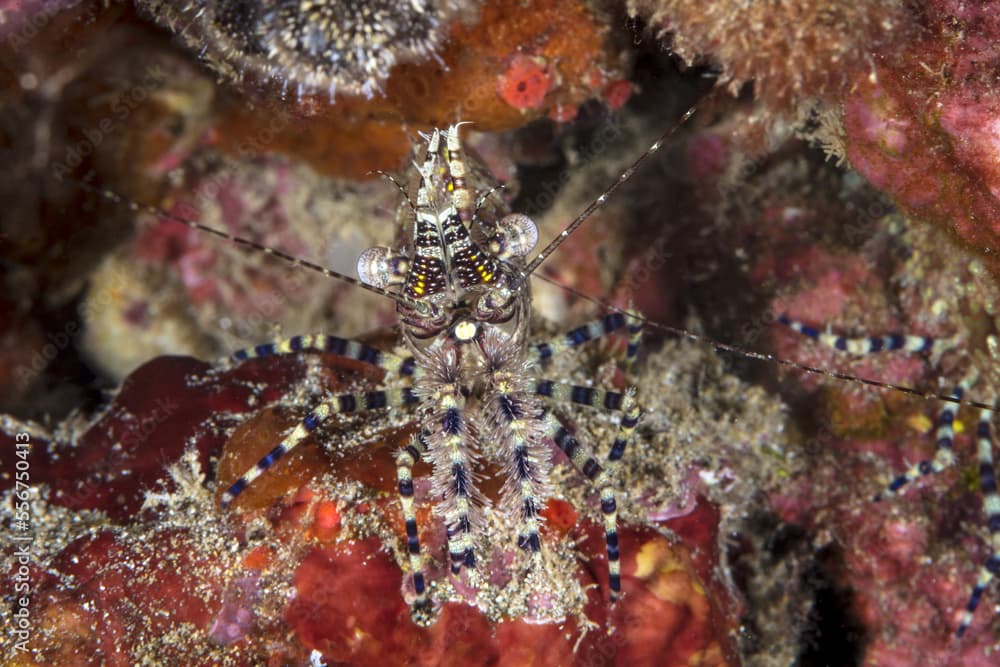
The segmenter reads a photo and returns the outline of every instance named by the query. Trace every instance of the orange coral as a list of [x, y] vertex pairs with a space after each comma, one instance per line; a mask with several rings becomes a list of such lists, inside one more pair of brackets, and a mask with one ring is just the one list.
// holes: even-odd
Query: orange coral
[[[619, 69], [617, 52], [610, 43], [608, 23], [584, 3], [574, 0], [539, 1], [502, 0], [483, 7], [479, 21], [474, 25], [454, 24], [447, 47], [440, 53], [445, 67], [433, 62], [397, 66], [387, 83], [387, 97], [411, 123], [440, 126], [460, 119], [474, 121], [480, 130], [503, 130], [518, 127], [560, 105], [573, 107], [601, 93], [591, 85], [589, 74], [595, 68], [615, 72]], [[524, 92], [531, 93], [528, 105], [511, 99], [498, 91], [497, 77], [526, 76], [513, 73], [533, 59], [548, 64], [544, 76], [533, 80]]]
[[[573, 119], [577, 107], [588, 99], [605, 96], [611, 105], [625, 102], [620, 94], [609, 96], [603, 88], [607, 80], [621, 77], [619, 52], [611, 44], [607, 20], [579, 0], [531, 1], [504, 0], [484, 6], [476, 23], [452, 22], [447, 42], [437, 59], [396, 65], [384, 85], [385, 92], [371, 98], [338, 94], [332, 102], [326, 94], [306, 95], [293, 100], [264, 100], [248, 108], [242, 101], [222, 100], [219, 145], [231, 153], [265, 142], [256, 148], [295, 155], [323, 173], [347, 177], [364, 177], [372, 171], [401, 169], [411, 149], [407, 132], [415, 128], [441, 127], [461, 120], [473, 122], [481, 132], [513, 129], [550, 113], [559, 120]], [[596, 79], [591, 75], [596, 71], [609, 73]]]

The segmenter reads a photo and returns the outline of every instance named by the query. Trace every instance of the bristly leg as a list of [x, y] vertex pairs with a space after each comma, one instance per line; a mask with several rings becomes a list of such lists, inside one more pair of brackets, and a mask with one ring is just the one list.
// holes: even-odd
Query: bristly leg
[[458, 575], [463, 567], [474, 568], [476, 563], [472, 546], [473, 528], [478, 524], [477, 509], [483, 502], [474, 485], [474, 474], [476, 459], [471, 441], [472, 435], [466, 422], [466, 402], [459, 386], [454, 385], [435, 388], [434, 393], [438, 395], [432, 411], [424, 423], [426, 450], [435, 472], [433, 478], [435, 494], [440, 500], [440, 510], [445, 520], [452, 574]]

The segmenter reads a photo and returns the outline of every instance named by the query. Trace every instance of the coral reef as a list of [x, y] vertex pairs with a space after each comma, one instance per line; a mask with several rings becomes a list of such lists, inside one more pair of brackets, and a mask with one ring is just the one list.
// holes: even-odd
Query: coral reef
[[742, 149], [756, 155], [772, 151], [796, 126], [840, 159], [846, 158], [854, 168], [911, 215], [948, 228], [986, 258], [999, 246], [997, 232], [1000, 216], [998, 173], [995, 156], [997, 116], [995, 70], [998, 56], [995, 47], [1000, 25], [994, 3], [975, 5], [947, 0], [844, 3], [797, 0], [774, 3], [655, 1], [629, 2], [630, 13], [645, 18], [688, 63], [708, 62], [719, 69], [721, 81], [735, 94], [749, 82], [758, 106], [734, 132]]
[[[378, 307], [370, 304], [357, 321], [335, 311], [346, 290], [335, 282], [273, 262], [261, 254], [251, 254], [231, 243], [217, 243], [215, 239], [148, 211], [136, 236], [93, 274], [80, 310], [89, 325], [84, 343], [93, 359], [119, 380], [140, 362], [161, 353], [192, 353], [201, 358], [219, 357], [262, 340], [295, 332], [328, 330], [335, 325], [349, 337], [370, 329]], [[354, 183], [321, 178], [311, 169], [277, 158], [259, 158], [241, 162], [208, 163], [163, 197], [169, 216], [198, 220], [207, 225], [345, 273], [353, 272], [357, 256], [371, 239], [367, 222], [395, 205], [398, 195], [389, 183]], [[384, 321], [393, 318], [392, 307], [378, 300]], [[388, 228], [375, 237], [385, 242], [391, 235]]]
[[[996, 334], [997, 285], [988, 260], [973, 259], [943, 233], [918, 220], [885, 215], [893, 208], [858, 177], [824, 164], [792, 142], [767, 159], [745, 160], [728, 131], [731, 118], [692, 138], [683, 149], [695, 173], [678, 177], [695, 194], [669, 235], [672, 264], [684, 267], [666, 284], [673, 285], [675, 306], [691, 301], [714, 336], [756, 352], [766, 339], [778, 356], [817, 368], [947, 394], [971, 367], [993, 368], [986, 337]], [[773, 664], [753, 647], [772, 646], [776, 607], [758, 603], [774, 597], [776, 584], [788, 603], [781, 628], [798, 628], [807, 646], [796, 656], [806, 664], [948, 664], [982, 664], [997, 647], [995, 620], [987, 610], [996, 587], [989, 586], [969, 632], [959, 643], [953, 637], [989, 544], [981, 511], [975, 448], [968, 435], [977, 416], [964, 410], [958, 414], [955, 469], [922, 482], [899, 497], [873, 504], [871, 498], [909, 464], [928, 458], [934, 450], [933, 426], [943, 405], [892, 391], [879, 392], [827, 375], [807, 374], [780, 381], [801, 427], [800, 464], [810, 473], [790, 481], [769, 500], [772, 511], [733, 529], [738, 540], [728, 567], [749, 604], [741, 652], [748, 664]], [[845, 334], [905, 332], [949, 341], [949, 351], [933, 358], [896, 352], [855, 358], [828, 349], [773, 322], [779, 313]], [[841, 644], [823, 643], [819, 618], [845, 629]], [[979, 400], [992, 402], [996, 381], [985, 377], [969, 393]], [[730, 315], [741, 306], [758, 315]], [[736, 280], [745, 293], [722, 287]], [[660, 197], [652, 210], [670, 210]], [[776, 559], [773, 567], [760, 566], [765, 559]], [[715, 297], [705, 283], [717, 283]], [[915, 592], [912, 581], [927, 582]], [[635, 188], [643, 192], [641, 173]]]
[[[626, 470], [631, 497], [622, 509], [629, 522], [621, 531], [625, 599], [609, 609], [600, 568], [584, 565], [600, 558], [603, 546], [592, 492], [576, 479], [565, 458], [557, 459], [563, 499], [552, 502], [545, 531], [549, 562], [540, 578], [524, 572], [509, 532], [494, 526], [478, 595], [463, 579], [444, 576], [443, 554], [434, 555], [437, 594], [450, 601], [430, 631], [413, 625], [399, 591], [404, 559], [402, 523], [391, 494], [394, 484], [392, 453], [405, 436], [406, 416], [397, 415], [386, 432], [359, 418], [341, 420], [324, 428], [318, 441], [277, 466], [242, 496], [240, 512], [222, 512], [205, 479], [211, 457], [225, 440], [216, 487], [261, 455], [315, 396], [373, 381], [372, 371], [330, 355], [303, 355], [251, 361], [226, 371], [181, 357], [163, 357], [135, 370], [108, 408], [84, 426], [76, 416], [51, 434], [7, 420], [4, 432], [30, 432], [37, 546], [32, 573], [38, 623], [31, 650], [51, 664], [69, 664], [83, 656], [96, 656], [112, 665], [144, 660], [257, 664], [266, 659], [304, 662], [313, 651], [327, 662], [378, 664], [390, 650], [396, 659], [449, 660], [486, 653], [512, 665], [601, 661], [667, 665], [728, 665], [728, 592], [717, 576], [719, 522], [735, 514], [741, 485], [751, 495], [749, 466], [759, 442], [778, 442], [780, 425], [762, 391], [743, 421], [720, 428], [708, 414], [721, 408], [702, 402], [698, 414], [682, 407], [686, 392], [676, 392], [677, 412], [663, 415], [680, 426], [669, 434], [656, 422], [646, 427]], [[668, 461], [661, 454], [676, 439], [700, 439], [703, 480], [732, 477], [726, 489], [689, 478], [688, 499], [679, 504], [668, 483], [694, 462]], [[666, 382], [681, 385], [704, 365], [701, 351], [669, 349], [655, 355], [675, 375], [665, 380], [662, 367], [649, 367], [640, 383]], [[444, 550], [444, 531], [427, 510], [429, 489], [420, 485], [417, 495], [432, 555]], [[580, 411], [576, 428], [596, 440], [609, 432], [602, 418]], [[732, 404], [746, 389], [733, 377], [731, 389], [718, 400]], [[547, 618], [552, 612], [567, 616], [564, 623], [527, 623], [515, 619]], [[727, 498], [721, 510], [697, 493]], [[14, 502], [12, 480], [3, 480], [7, 503]], [[642, 524], [670, 531], [671, 540]], [[682, 368], [671, 360], [693, 355]], [[141, 585], [125, 585], [141, 573]]]
[[[861, 80], [844, 102], [844, 122], [848, 160], [870, 182], [894, 198], [900, 207], [913, 215], [946, 228], [986, 258], [1000, 246], [1000, 175], [996, 160], [998, 109], [996, 101], [997, 84], [993, 75], [999, 59], [995, 46], [1000, 30], [1000, 19], [992, 3], [974, 6], [958, 2], [927, 2], [925, 28], [917, 40], [879, 60], [874, 76]], [[998, 270], [995, 260], [989, 259], [993, 272]]]
[[[614, 46], [603, 15], [580, 1], [489, 3], [480, 10], [468, 2], [415, 3], [388, 1], [373, 7], [370, 3], [312, 3], [309, 10], [325, 16], [316, 25], [327, 26], [327, 33], [305, 35], [300, 6], [291, 1], [266, 12], [243, 3], [189, 3], [179, 12], [174, 3], [151, 2], [151, 11], [196, 49], [206, 49], [208, 62], [236, 80], [248, 71], [274, 78], [276, 89], [291, 87], [298, 97], [292, 104], [307, 123], [318, 116], [324, 125], [358, 125], [374, 118], [387, 125], [444, 126], [462, 119], [476, 123], [480, 129], [498, 130], [515, 127], [559, 108], [563, 118], [571, 119], [570, 111], [591, 97], [607, 97], [613, 105], [622, 103], [624, 58]], [[280, 143], [287, 145], [303, 128], [284, 128]], [[270, 119], [253, 113], [252, 123], [265, 126]], [[532, 60], [545, 76], [524, 69]], [[346, 46], [359, 38], [365, 42], [362, 50]], [[347, 143], [352, 135], [348, 131], [339, 143]], [[247, 26], [257, 27], [248, 38]], [[212, 37], [222, 31], [224, 39]]]
[[735, 94], [746, 84], [753, 82], [754, 96], [774, 112], [781, 112], [813, 98], [835, 101], [860, 78], [872, 70], [878, 53], [890, 45], [905, 43], [916, 29], [915, 17], [906, 1], [864, 2], [793, 0], [765, 3], [719, 0], [698, 3], [681, 0], [629, 0], [629, 14], [641, 16], [659, 32], [669, 35], [670, 48], [687, 62], [693, 64], [707, 59], [719, 69], [720, 81]]
[[[814, 374], [782, 373], [684, 342], [660, 340], [666, 324], [823, 369], [945, 393], [971, 368], [996, 366], [986, 340], [996, 332], [996, 11], [991, 2], [630, 2], [628, 10], [648, 23], [629, 32], [622, 9], [602, 3], [505, 0], [462, 12], [458, 2], [379, 3], [405, 12], [440, 11], [397, 56], [357, 55], [310, 76], [294, 58], [338, 31], [306, 36], [287, 3], [271, 3], [286, 27], [214, 42], [203, 59], [122, 2], [67, 1], [0, 3], [0, 236], [4, 266], [0, 319], [2, 408], [0, 450], [3, 527], [14, 531], [21, 502], [14, 474], [26, 456], [36, 519], [30, 566], [32, 646], [48, 664], [114, 663], [371, 664], [392, 660], [518, 664], [989, 664], [999, 649], [993, 583], [961, 642], [951, 638], [988, 544], [967, 410], [956, 417], [955, 467], [876, 504], [870, 498], [910, 462], [928, 457], [940, 404]], [[558, 494], [545, 509], [546, 576], [522, 581], [528, 570], [496, 521], [483, 545], [483, 587], [447, 573], [445, 534], [422, 481], [415, 486], [441, 619], [426, 631], [408, 621], [405, 599], [412, 595], [391, 457], [413, 427], [409, 419], [337, 421], [251, 485], [230, 513], [218, 508], [218, 491], [256, 462], [323, 396], [378, 383], [378, 376], [330, 355], [299, 354], [223, 368], [161, 353], [213, 357], [225, 349], [307, 331], [359, 336], [385, 350], [395, 343], [393, 306], [194, 233], [126, 200], [145, 202], [349, 273], [361, 248], [386, 241], [411, 212], [381, 169], [401, 183], [418, 131], [468, 119], [468, 141], [506, 188], [497, 194], [537, 220], [542, 241], [554, 238], [708, 87], [713, 69], [727, 86], [608, 199], [535, 275], [533, 331], [550, 336], [596, 312], [574, 289], [619, 307], [635, 304], [652, 320], [638, 371], [646, 415], [622, 474], [624, 601], [609, 607], [598, 499], [557, 455]], [[845, 333], [902, 331], [951, 340], [953, 347], [934, 360], [901, 354], [849, 359], [773, 323], [779, 313]], [[621, 386], [616, 339], [550, 370], [559, 377]], [[225, 2], [200, 16], [194, 33], [248, 24], [257, 4]], [[570, 420], [583, 441], [604, 444], [615, 424], [581, 411]], [[5, 622], [15, 619], [18, 569], [1, 581]], [[241, 78], [232, 61], [234, 42], [258, 49]], [[998, 382], [985, 373], [970, 397], [990, 401]], [[642, 31], [669, 37], [687, 72]], [[793, 131], [858, 170], [828, 163]], [[364, 44], [384, 53], [384, 33]], [[9, 653], [10, 664], [31, 664], [24, 653]]]
[[91, 275], [87, 293], [79, 310], [83, 330], [80, 344], [92, 365], [106, 375], [119, 381], [147, 360], [163, 354], [187, 354], [200, 358], [211, 358], [217, 351], [210, 338], [199, 328], [188, 307], [188, 301], [162, 268], [128, 261], [128, 257], [115, 255], [107, 258]]
[[[870, 635], [865, 664], [988, 664], [982, 653], [991, 643], [989, 633], [955, 646], [950, 642], [977, 566], [986, 557], [971, 528], [980, 523], [977, 498], [960, 480], [974, 474], [977, 466], [973, 442], [960, 435], [955, 446], [958, 467], [916, 484], [926, 490], [907, 489], [897, 497], [873, 504], [871, 497], [886, 487], [892, 471], [933, 455], [935, 407], [894, 393], [876, 395], [837, 383], [824, 382], [819, 443], [824, 453], [808, 484], [794, 484], [775, 501], [785, 519], [793, 523], [822, 525], [834, 534], [844, 551], [843, 582], [858, 593], [858, 612]], [[993, 364], [984, 358], [985, 336], [997, 332], [992, 305], [1000, 294], [984, 263], [970, 260], [940, 231], [893, 215], [881, 221], [858, 261], [855, 272], [831, 269], [825, 258], [810, 257], [810, 268], [791, 292], [776, 299], [772, 308], [849, 333], [863, 322], [866, 329], [874, 332], [911, 331], [952, 341], [952, 348], [937, 360], [902, 354], [871, 355], [852, 361], [804, 342], [788, 330], [775, 330], [776, 346], [783, 354], [823, 368], [846, 369], [851, 374], [909, 386], [928, 386], [947, 392], [975, 365]], [[979, 396], [992, 396], [997, 390], [986, 378], [974, 387]], [[973, 413], [959, 412], [959, 431], [969, 431]], [[973, 627], [988, 627], [992, 621], [981, 609]], [[922, 554], [934, 565], [935, 573], [923, 573]], [[867, 480], [862, 486], [844, 486], [843, 478]], [[937, 500], [921, 503], [921, 492]]]
[[[576, 107], [591, 98], [601, 99], [609, 82], [622, 79], [626, 58], [617, 48], [605, 16], [584, 4], [567, 0], [556, 2], [505, 2], [485, 4], [475, 25], [454, 24], [448, 46], [440, 53], [446, 68], [415, 65], [399, 66], [386, 84], [386, 96], [410, 122], [443, 126], [457, 120], [471, 120], [479, 130], [500, 130], [518, 127], [555, 109]], [[525, 91], [517, 90], [522, 83]]]

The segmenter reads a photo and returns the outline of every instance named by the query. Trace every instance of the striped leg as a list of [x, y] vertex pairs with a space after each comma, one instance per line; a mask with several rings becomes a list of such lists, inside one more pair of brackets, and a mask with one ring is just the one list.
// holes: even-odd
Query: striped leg
[[635, 389], [630, 387], [625, 393], [621, 408], [623, 415], [618, 427], [615, 438], [608, 456], [606, 466], [611, 474], [615, 474], [629, 442], [641, 416], [641, 410], [635, 397]]
[[631, 373], [636, 358], [638, 354], [644, 327], [644, 320], [636, 316], [630, 310], [626, 318], [627, 330], [629, 336], [625, 364], [625, 369], [626, 373]]
[[977, 579], [956, 632], [956, 637], [961, 638], [971, 623], [974, 613], [980, 602], [982, 596], [991, 581], [1000, 574], [1000, 495], [997, 490], [997, 483], [993, 462], [990, 426], [991, 411], [983, 410], [980, 414], [977, 430], [977, 440], [980, 484], [984, 500], [984, 507], [991, 536], [991, 554], [980, 569]]
[[439, 512], [445, 519], [452, 574], [459, 574], [463, 566], [474, 570], [476, 564], [473, 548], [473, 532], [479, 518], [478, 509], [484, 501], [474, 484], [476, 460], [473, 438], [465, 418], [465, 397], [459, 384], [445, 382], [423, 389], [432, 395], [433, 406], [423, 423], [423, 439], [427, 458], [432, 465], [432, 481], [435, 495], [440, 496]]
[[281, 458], [297, 446], [324, 421], [334, 414], [347, 414], [359, 411], [375, 410], [414, 404], [419, 401], [410, 388], [400, 388], [339, 395], [321, 403], [308, 415], [273, 449], [238, 479], [222, 494], [221, 503], [224, 508], [228, 507], [249, 485]]
[[238, 363], [249, 359], [307, 351], [328, 352], [350, 359], [369, 364], [400, 375], [412, 375], [415, 369], [415, 363], [413, 357], [404, 358], [394, 354], [376, 349], [356, 341], [321, 334], [296, 336], [277, 343], [264, 344], [234, 352], [227, 360], [232, 363]]
[[[541, 378], [535, 381], [535, 394], [557, 402], [572, 403], [610, 411], [617, 411], [623, 408], [625, 394], [606, 390], [600, 388], [576, 385]], [[634, 389], [630, 388], [626, 393], [631, 390], [634, 394]]]
[[422, 433], [420, 437], [413, 436], [408, 446], [401, 450], [396, 457], [399, 496], [405, 524], [408, 557], [416, 597], [411, 606], [411, 618], [415, 624], [425, 628], [433, 622], [432, 607], [426, 589], [426, 585], [420, 549], [418, 526], [414, 509], [414, 489], [412, 469], [416, 462], [420, 460], [420, 451], [426, 451], [426, 445]]
[[599, 465], [589, 449], [577, 441], [552, 413], [545, 413], [544, 422], [546, 436], [552, 439], [569, 458], [573, 463], [600, 491], [602, 514], [603, 512], [606, 546], [608, 559], [610, 596], [612, 601], [617, 600], [621, 592], [620, 564], [617, 525], [617, 505], [609, 472]]
[[634, 387], [628, 387], [624, 393], [612, 392], [597, 388], [560, 383], [545, 379], [536, 380], [535, 392], [539, 395], [556, 401], [567, 402], [614, 411], [621, 411], [623, 415], [607, 459], [609, 467], [616, 466], [624, 454], [625, 449], [640, 418], [641, 410], [635, 398], [636, 391]]
[[[631, 318], [620, 312], [612, 312], [599, 319], [589, 322], [550, 340], [532, 344], [528, 349], [528, 355], [529, 359], [537, 362], [544, 361], [569, 349], [585, 343], [608, 335], [624, 327]], [[638, 350], [637, 338], [633, 352], [631, 326], [639, 326], [639, 330], [634, 335], [641, 336], [641, 325], [630, 325], [630, 349], [633, 359]]]
[[[980, 481], [991, 538], [991, 554], [981, 568], [956, 632], [956, 638], [961, 638], [967, 630], [983, 594], [993, 579], [1000, 575], [1000, 503], [993, 461], [989, 422], [991, 417], [991, 410], [983, 410], [980, 414], [977, 430], [977, 441]], [[913, 352], [930, 352], [932, 360], [954, 345], [954, 340], [896, 334], [878, 337], [847, 338], [818, 330], [782, 315], [777, 321], [831, 348], [858, 355], [890, 350], [903, 350]], [[884, 495], [894, 495], [905, 485], [921, 476], [939, 472], [954, 464], [956, 459], [953, 452], [954, 422], [958, 405], [948, 403], [938, 418], [936, 434], [936, 453], [932, 459], [919, 462], [891, 482]], [[977, 371], [973, 368], [953, 390], [952, 397], [960, 400], [978, 379]], [[884, 494], [877, 494], [873, 500], [879, 501]]]
[[549, 477], [549, 463], [543, 440], [544, 435], [538, 417], [541, 413], [541, 407], [526, 393], [510, 389], [504, 381], [499, 381], [497, 389], [487, 403], [493, 437], [502, 444], [506, 457], [507, 480], [501, 492], [503, 502], [519, 517], [518, 546], [537, 558], [541, 553], [540, 526], [540, 512], [551, 494], [551, 489], [546, 481]]
[[856, 355], [863, 355], [885, 351], [929, 352], [933, 355], [939, 354], [953, 345], [952, 339], [936, 339], [929, 337], [898, 334], [891, 334], [883, 336], [863, 336], [850, 338], [834, 334], [828, 331], [824, 332], [782, 314], [777, 318], [778, 322], [801, 334], [813, 339], [826, 347]]
[[447, 471], [443, 474], [438, 473], [439, 488], [443, 488], [444, 510], [452, 574], [459, 574], [463, 565], [469, 568], [475, 568], [475, 559], [472, 544], [472, 515], [475, 493], [472, 477], [473, 462], [468, 445], [470, 437], [464, 421], [464, 399], [460, 393], [442, 397], [439, 427], [433, 434], [431, 451], [435, 461], [435, 470]]
[[[955, 464], [955, 456], [953, 452], [954, 422], [957, 409], [956, 404], [947, 404], [942, 411], [938, 419], [936, 434], [936, 452], [933, 459], [923, 460], [912, 466], [903, 474], [894, 479], [889, 485], [884, 493], [876, 495], [873, 500], [880, 501], [884, 495], [891, 496], [896, 494], [902, 487], [920, 477], [934, 473], [938, 473]], [[953, 389], [952, 398], [961, 399], [968, 390], [975, 382], [978, 376], [976, 372], [972, 371]]]

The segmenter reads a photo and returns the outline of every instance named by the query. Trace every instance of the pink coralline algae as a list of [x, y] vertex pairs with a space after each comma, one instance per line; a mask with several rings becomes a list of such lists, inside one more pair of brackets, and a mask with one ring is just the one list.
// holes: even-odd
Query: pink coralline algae
[[[350, 272], [363, 243], [365, 223], [383, 206], [392, 207], [396, 193], [378, 183], [355, 183], [323, 178], [311, 170], [276, 157], [221, 163], [193, 175], [163, 198], [165, 216], [144, 215], [135, 238], [116, 255], [117, 274], [147, 278], [139, 280], [92, 281], [86, 305], [94, 315], [87, 349], [102, 367], [131, 370], [136, 365], [120, 363], [122, 337], [136, 344], [135, 334], [166, 323], [191, 334], [182, 338], [159, 326], [159, 340], [184, 338], [179, 344], [150, 352], [184, 352], [208, 357], [274, 336], [274, 326], [290, 331], [321, 331], [330, 327], [331, 311], [345, 291], [334, 281], [317, 279], [309, 272], [268, 261], [263, 253], [249, 253], [233, 243], [221, 243], [203, 232], [178, 224], [177, 218], [193, 221], [318, 264]], [[110, 291], [122, 294], [121, 303], [98, 309], [98, 298]], [[152, 294], [135, 289], [134, 283], [143, 284], [155, 280], [162, 286]], [[343, 332], [353, 333], [343, 314], [334, 318]], [[141, 316], [154, 310], [158, 315], [150, 319]], [[355, 331], [372, 325], [355, 323]], [[194, 348], [183, 343], [191, 339], [198, 343]], [[167, 302], [175, 304], [171, 310], [161, 306]], [[105, 326], [119, 321], [120, 327]], [[391, 317], [391, 306], [383, 311]]]
[[872, 77], [860, 79], [844, 103], [847, 156], [853, 166], [877, 187], [890, 195], [906, 212], [944, 226], [976, 250], [984, 253], [1000, 247], [1000, 109], [995, 72], [1000, 63], [1000, 7], [995, 3], [966, 3], [941, 0], [927, 3], [925, 31], [907, 47], [878, 59]]
[[[1000, 247], [1000, 108], [995, 72], [1000, 64], [1000, 9], [996, 2], [969, 3], [953, 0], [829, 3], [794, 0], [770, 3], [750, 3], [721, 0], [697, 4], [682, 0], [632, 0], [629, 12], [647, 19], [671, 47], [689, 63], [709, 62], [721, 69], [721, 80], [734, 93], [750, 82], [761, 109], [748, 127], [735, 129], [757, 153], [779, 133], [778, 118], [790, 118], [806, 108], [835, 109], [839, 119], [817, 137], [887, 195], [908, 214], [945, 227], [983, 255]], [[766, 142], [754, 141], [753, 126], [765, 129]]]
[[[179, 201], [168, 213], [189, 219], [218, 219], [220, 228], [234, 234], [250, 237], [262, 244], [283, 247], [291, 254], [305, 256], [308, 250], [303, 231], [295, 228], [296, 213], [287, 209], [295, 199], [293, 191], [301, 180], [291, 167], [280, 163], [242, 164], [227, 172], [208, 175], [187, 193], [178, 193]], [[256, 311], [260, 293], [273, 289], [283, 293], [290, 291], [281, 281], [295, 280], [280, 270], [269, 271], [244, 255], [236, 255], [242, 262], [232, 259], [231, 247], [209, 242], [204, 233], [180, 225], [170, 220], [162, 220], [141, 230], [135, 242], [135, 256], [141, 260], [175, 268], [192, 304], [199, 307], [211, 301], [236, 316], [244, 317]], [[236, 274], [231, 285], [220, 285], [216, 276]], [[238, 267], [227, 270], [222, 264], [234, 264]]]
[[[801, 385], [811, 392], [821, 385], [824, 398], [816, 416], [821, 426], [816, 436], [819, 453], [810, 475], [771, 495], [774, 508], [785, 521], [828, 532], [844, 551], [839, 573], [842, 584], [855, 592], [854, 611], [868, 632], [864, 665], [989, 665], [994, 646], [990, 600], [994, 592], [987, 592], [967, 634], [959, 641], [953, 639], [979, 568], [988, 555], [988, 547], [972, 528], [984, 522], [976, 477], [975, 412], [960, 410], [956, 419], [955, 466], [905, 485], [896, 495], [884, 493], [889, 482], [914, 463], [934, 456], [936, 420], [945, 405], [917, 400], [896, 392], [863, 392], [851, 384], [804, 377]], [[885, 353], [854, 357], [833, 351], [776, 324], [772, 339], [779, 355], [821, 368], [836, 369], [879, 381], [946, 392], [975, 365], [989, 378], [988, 362], [978, 353], [984, 328], [990, 327], [984, 308], [996, 301], [996, 287], [983, 262], [969, 260], [941, 231], [891, 216], [881, 221], [864, 253], [833, 261], [823, 248], [788, 253], [775, 267], [796, 267], [795, 287], [772, 302], [774, 314], [787, 313], [822, 329], [829, 322], [835, 332], [849, 335], [905, 332], [953, 340], [954, 347], [931, 357], [902, 353]], [[973, 387], [976, 395], [988, 395], [995, 389], [987, 378]], [[889, 496], [875, 502], [876, 493]]]
[[[982, 546], [971, 536], [961, 536], [960, 524], [980, 520], [975, 494], [967, 492], [941, 499], [942, 492], [956, 483], [955, 471], [938, 477], [894, 499], [873, 503], [870, 490], [890, 466], [898, 470], [905, 464], [899, 453], [907, 450], [915, 458], [927, 450], [927, 436], [899, 426], [883, 440], [827, 440], [811, 478], [794, 483], [771, 501], [784, 520], [808, 527], [830, 529], [843, 549], [844, 559], [838, 572], [843, 584], [854, 591], [854, 612], [868, 630], [864, 666], [957, 665], [983, 667], [995, 664], [995, 657], [990, 657], [990, 633], [977, 630], [983, 625], [989, 626], [990, 605], [986, 604], [971, 633], [958, 643], [952, 638], [979, 563], [987, 556]], [[969, 461], [974, 455], [968, 438], [962, 438], [955, 450]], [[859, 487], [849, 480], [869, 480]]]

